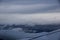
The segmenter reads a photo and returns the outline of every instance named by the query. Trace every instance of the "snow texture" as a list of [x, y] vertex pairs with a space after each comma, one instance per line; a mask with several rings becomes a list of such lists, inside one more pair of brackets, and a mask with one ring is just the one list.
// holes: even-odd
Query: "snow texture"
[[48, 32], [36, 33], [26, 33], [22, 31], [20, 32], [13, 30], [1, 30], [0, 33], [0, 39], [3, 35], [4, 37], [2, 38], [6, 37], [15, 38], [13, 39], [20, 40], [60, 40], [60, 29], [54, 31], [47, 33]]

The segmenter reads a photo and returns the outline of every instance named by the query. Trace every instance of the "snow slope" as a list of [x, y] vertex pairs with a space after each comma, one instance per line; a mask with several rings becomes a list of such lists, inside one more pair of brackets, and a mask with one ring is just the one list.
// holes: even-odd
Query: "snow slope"
[[[20, 32], [18, 28], [18, 30], [16, 29], [12, 29], [14, 30], [0, 30], [0, 39], [2, 37], [4, 39], [6, 37], [17, 39], [21, 39], [19, 40], [24, 39], [29, 38], [29, 39], [34, 37], [37, 36], [47, 34], [46, 32], [40, 33], [26, 33], [21, 30]], [[16, 32], [16, 30], [17, 30], [17, 31]]]
[[42, 36], [32, 39], [29, 40], [60, 40], [60, 29], [53, 31], [48, 34], [47, 34], [43, 36]]
[[60, 29], [54, 31], [47, 33], [48, 32], [36, 33], [26, 33], [22, 31], [20, 32], [21, 31], [9, 30], [0, 30], [0, 38], [1, 38], [5, 39], [3, 38], [8, 37], [18, 40], [60, 40]]

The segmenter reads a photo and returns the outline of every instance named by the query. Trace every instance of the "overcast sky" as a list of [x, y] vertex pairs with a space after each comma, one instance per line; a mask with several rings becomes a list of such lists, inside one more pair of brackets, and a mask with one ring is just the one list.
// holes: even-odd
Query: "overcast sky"
[[0, 0], [0, 24], [5, 23], [3, 24], [7, 23], [12, 24], [17, 24], [15, 23], [19, 24], [17, 23], [22, 24], [29, 24], [27, 23], [32, 24], [45, 24], [58, 23], [60, 22], [60, 17], [59, 19], [60, 15], [59, 17], [60, 13], [60, 6], [58, 0]]
[[[50, 10], [55, 10], [59, 8], [59, 5], [58, 0], [0, 0], [0, 13], [31, 13], [29, 14], [34, 13], [38, 13], [45, 12], [49, 12]], [[54, 12], [55, 11], [53, 11], [53, 12]]]

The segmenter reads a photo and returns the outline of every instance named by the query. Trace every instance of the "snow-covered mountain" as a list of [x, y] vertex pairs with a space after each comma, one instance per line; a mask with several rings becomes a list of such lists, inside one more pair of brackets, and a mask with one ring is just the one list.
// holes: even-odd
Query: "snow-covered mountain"
[[26, 33], [22, 31], [20, 32], [12, 30], [0, 30], [0, 39], [6, 39], [10, 38], [11, 40], [11, 38], [17, 40], [60, 40], [60, 29], [53, 31], [48, 33], [48, 32], [36, 33]]

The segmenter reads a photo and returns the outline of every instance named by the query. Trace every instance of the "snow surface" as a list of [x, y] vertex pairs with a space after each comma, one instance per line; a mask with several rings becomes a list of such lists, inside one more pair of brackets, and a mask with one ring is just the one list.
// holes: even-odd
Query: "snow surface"
[[42, 33], [35, 33], [37, 34], [33, 33], [26, 33], [22, 31], [20, 32], [12, 30], [1, 30], [0, 33], [0, 35], [2, 35], [15, 38], [16, 39], [21, 39], [26, 38], [30, 38], [41, 35], [48, 34], [44, 32]]
[[[37, 39], [36, 37], [34, 38], [28, 39], [29, 40], [60, 40], [60, 29], [53, 31], [49, 33], [39, 37], [37, 35]], [[25, 39], [24, 38], [24, 40], [25, 40]], [[27, 40], [27, 39], [26, 38], [26, 40]]]
[[22, 31], [17, 30], [19, 31], [15, 31], [15, 29], [13, 30], [0, 30], [0, 37], [4, 36], [5, 37], [11, 37], [18, 40], [60, 40], [60, 29], [53, 31], [48, 33], [48, 32], [36, 33], [26, 33]]

